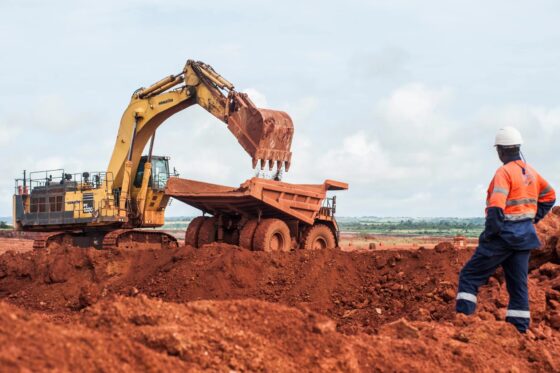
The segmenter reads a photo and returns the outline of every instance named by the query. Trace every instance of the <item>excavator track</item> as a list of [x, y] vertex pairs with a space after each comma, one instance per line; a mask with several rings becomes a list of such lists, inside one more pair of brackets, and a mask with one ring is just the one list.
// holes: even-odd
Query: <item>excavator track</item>
[[161, 231], [154, 231], [131, 229], [119, 229], [110, 232], [105, 235], [102, 245], [103, 249], [137, 249], [143, 246], [146, 248], [152, 248], [158, 245], [162, 248], [175, 248], [179, 246], [176, 238], [169, 234]]
[[102, 232], [81, 233], [60, 231], [40, 233], [34, 240], [33, 245], [33, 249], [47, 249], [53, 244], [67, 244], [74, 247], [89, 248], [94, 247], [100, 249], [125, 249], [132, 248], [136, 249], [141, 248], [174, 248], [179, 246], [176, 238], [169, 234], [161, 231], [152, 231], [129, 229], [119, 229], [106, 233], [104, 236]]
[[65, 232], [57, 231], [59, 232], [47, 232], [41, 233], [34, 239], [33, 246], [34, 249], [43, 249], [47, 248], [50, 244], [55, 242], [62, 243]]

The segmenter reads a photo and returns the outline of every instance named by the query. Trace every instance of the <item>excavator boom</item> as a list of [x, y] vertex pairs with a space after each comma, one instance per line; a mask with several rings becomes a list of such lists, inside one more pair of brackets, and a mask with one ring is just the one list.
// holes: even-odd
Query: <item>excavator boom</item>
[[250, 99], [247, 94], [236, 92], [233, 84], [228, 81], [216, 72], [211, 66], [199, 61], [188, 60], [182, 73], [166, 77], [147, 88], [143, 88], [136, 91], [133, 96], [133, 100], [152, 100], [172, 88], [176, 91], [186, 90], [196, 99], [197, 103], [224, 122], [246, 152], [251, 156], [253, 168], [257, 167], [260, 162], [261, 169], [267, 165], [271, 170], [275, 165], [279, 169], [284, 168], [288, 171], [291, 163], [291, 143], [294, 129], [292, 120], [286, 112], [267, 109], [259, 109]]
[[[122, 117], [117, 138], [111, 159], [106, 173], [113, 176], [112, 190], [116, 190], [115, 196], [121, 214], [126, 214], [128, 221], [135, 221], [131, 226], [140, 226], [150, 220], [147, 216], [151, 210], [145, 207], [148, 197], [148, 186], [152, 171], [151, 158], [151, 145], [147, 163], [142, 161], [142, 154], [148, 142], [153, 143], [157, 128], [170, 116], [195, 104], [199, 105], [225, 124], [246, 152], [251, 156], [253, 168], [260, 164], [261, 169], [267, 166], [272, 170], [275, 166], [280, 171], [289, 169], [291, 161], [290, 151], [294, 128], [290, 117], [285, 112], [257, 108], [246, 94], [237, 92], [232, 84], [216, 72], [211, 66], [198, 61], [188, 60], [182, 72], [164, 78], [146, 88], [140, 88], [134, 92], [130, 102]], [[143, 180], [133, 188], [132, 184], [139, 172], [143, 172]]]

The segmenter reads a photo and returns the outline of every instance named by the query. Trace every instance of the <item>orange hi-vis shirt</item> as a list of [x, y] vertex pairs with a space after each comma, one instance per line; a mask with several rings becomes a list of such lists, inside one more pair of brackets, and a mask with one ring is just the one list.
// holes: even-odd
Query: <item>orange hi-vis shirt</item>
[[545, 179], [541, 177], [539, 173], [526, 163], [520, 160], [516, 160], [507, 163], [498, 169], [488, 188], [487, 195], [487, 212], [489, 207], [497, 207], [502, 209], [504, 213], [504, 221], [510, 221], [531, 220], [535, 218], [537, 211], [537, 204], [540, 202], [552, 202], [556, 200], [555, 192]]

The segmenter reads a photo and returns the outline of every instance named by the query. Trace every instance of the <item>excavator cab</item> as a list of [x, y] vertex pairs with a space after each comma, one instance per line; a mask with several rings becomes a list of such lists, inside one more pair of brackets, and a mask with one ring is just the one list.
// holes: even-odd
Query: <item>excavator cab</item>
[[[173, 172], [171, 174], [169, 167], [169, 157], [165, 156], [152, 156], [151, 161], [152, 167], [151, 176], [149, 180], [148, 186], [155, 190], [164, 190], [167, 184], [167, 182], [170, 176], [178, 176]], [[148, 161], [148, 156], [146, 155], [141, 157], [134, 181], [134, 187], [139, 188], [141, 187], [146, 162]]]

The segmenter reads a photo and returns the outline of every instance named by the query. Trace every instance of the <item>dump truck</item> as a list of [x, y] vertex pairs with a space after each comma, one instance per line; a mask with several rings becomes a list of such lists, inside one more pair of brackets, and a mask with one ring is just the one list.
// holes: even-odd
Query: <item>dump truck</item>
[[327, 191], [348, 190], [348, 184], [328, 179], [322, 184], [293, 184], [255, 177], [248, 180], [236, 188], [173, 177], [167, 183], [166, 194], [211, 216], [200, 216], [193, 219], [188, 226], [185, 236], [185, 244], [198, 247], [217, 241], [237, 245], [254, 251], [289, 251], [293, 249], [305, 249], [309, 250], [334, 248], [338, 246], [339, 232], [335, 217], [336, 207], [336, 196], [328, 198]]
[[[24, 171], [23, 178], [16, 179], [15, 192], [13, 199], [13, 217], [15, 230], [41, 232], [34, 243], [34, 248], [46, 248], [53, 242], [67, 242], [77, 245], [92, 246], [109, 249], [123, 247], [133, 242], [168, 247], [177, 246], [177, 239], [163, 231], [140, 229], [161, 227], [164, 223], [164, 213], [171, 197], [164, 192], [168, 179], [173, 175], [169, 168], [169, 157], [152, 155], [156, 131], [170, 116], [193, 105], [197, 104], [224, 123], [252, 159], [252, 166], [275, 168], [280, 172], [289, 169], [291, 160], [290, 150], [293, 134], [293, 122], [286, 112], [257, 108], [246, 94], [235, 91], [234, 86], [214, 70], [211, 66], [199, 61], [188, 60], [183, 70], [177, 74], [168, 76], [146, 88], [136, 90], [122, 116], [113, 152], [106, 171], [94, 172], [69, 173], [61, 169], [28, 173]], [[148, 145], [148, 153], [143, 154]]]

